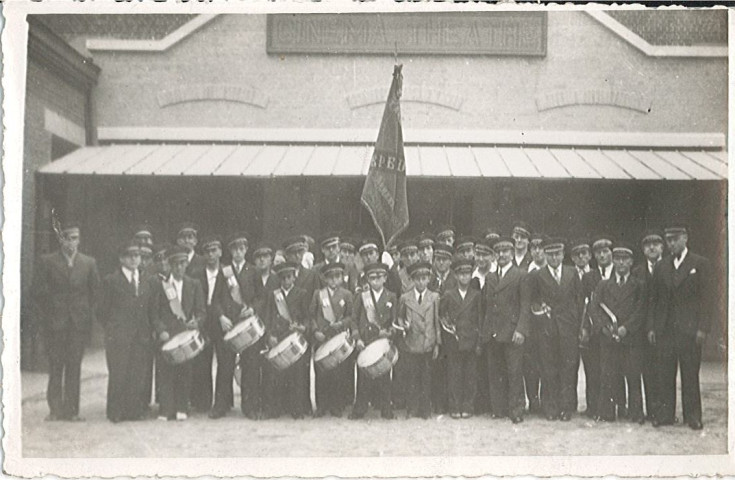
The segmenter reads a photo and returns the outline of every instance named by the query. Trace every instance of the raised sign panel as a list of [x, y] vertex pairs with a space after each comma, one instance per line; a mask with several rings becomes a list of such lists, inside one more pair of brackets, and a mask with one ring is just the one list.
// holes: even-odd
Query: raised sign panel
[[380, 54], [420, 54], [545, 56], [546, 52], [547, 17], [545, 12], [474, 12], [468, 13], [396, 14], [268, 14], [267, 29], [267, 53]]

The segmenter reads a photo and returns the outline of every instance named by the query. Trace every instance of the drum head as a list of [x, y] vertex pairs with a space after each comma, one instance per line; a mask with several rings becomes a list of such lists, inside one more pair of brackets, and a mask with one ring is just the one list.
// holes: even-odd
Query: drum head
[[232, 329], [225, 333], [224, 337], [223, 337], [225, 341], [232, 339], [238, 335], [243, 331], [247, 330], [248, 326], [247, 322], [243, 322], [235, 325]]
[[358, 356], [357, 361], [358, 366], [363, 368], [372, 365], [380, 359], [390, 348], [390, 342], [386, 339], [379, 339], [369, 344]]
[[195, 337], [198, 332], [195, 330], [187, 330], [176, 335], [168, 341], [162, 346], [162, 350], [173, 350], [181, 346], [186, 344], [191, 341], [191, 339]]
[[317, 349], [314, 358], [315, 361], [318, 361], [326, 357], [330, 354], [336, 350], [346, 342], [348, 338], [348, 332], [341, 332], [331, 338]]

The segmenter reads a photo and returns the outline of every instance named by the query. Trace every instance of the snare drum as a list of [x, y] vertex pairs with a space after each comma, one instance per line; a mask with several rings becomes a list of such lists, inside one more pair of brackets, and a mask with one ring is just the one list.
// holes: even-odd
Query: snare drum
[[357, 366], [365, 372], [370, 378], [374, 379], [389, 373], [398, 360], [398, 349], [387, 339], [383, 338], [374, 341], [367, 346], [357, 357]]
[[174, 365], [184, 363], [194, 358], [204, 350], [206, 343], [200, 331], [196, 330], [188, 330], [178, 334], [163, 344], [162, 349], [162, 355], [167, 362]]
[[345, 331], [336, 335], [331, 338], [317, 349], [314, 356], [314, 363], [323, 371], [327, 371], [336, 367], [350, 356], [354, 350], [354, 343], [349, 340], [349, 332]]
[[265, 332], [265, 327], [263, 323], [257, 315], [252, 315], [244, 321], [236, 325], [224, 335], [224, 340], [234, 353], [239, 354], [262, 338]]
[[266, 358], [277, 370], [285, 370], [299, 360], [308, 350], [308, 344], [303, 335], [299, 332], [293, 332], [265, 354]]

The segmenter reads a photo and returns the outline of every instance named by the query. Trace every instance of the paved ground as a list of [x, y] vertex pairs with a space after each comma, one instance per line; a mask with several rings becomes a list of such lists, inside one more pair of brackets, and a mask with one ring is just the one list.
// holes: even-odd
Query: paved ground
[[[45, 396], [45, 374], [24, 373], [22, 378], [23, 404], [22, 419], [23, 457], [167, 457], [360, 456], [535, 455], [726, 454], [727, 414], [727, 387], [724, 364], [703, 364], [702, 379], [705, 429], [697, 433], [682, 425], [656, 429], [631, 423], [597, 424], [578, 416], [568, 423], [550, 422], [532, 416], [516, 427], [506, 420], [477, 417], [470, 420], [455, 420], [442, 416], [426, 420], [411, 419], [381, 420], [372, 413], [366, 421], [327, 418], [296, 421], [287, 418], [255, 422], [246, 419], [234, 411], [224, 419], [213, 421], [202, 415], [194, 416], [185, 422], [161, 422], [157, 420], [112, 424], [104, 418], [106, 377], [103, 351], [87, 353], [83, 367], [82, 414], [88, 420], [82, 424], [43, 422], [47, 411]], [[584, 405], [582, 380], [580, 386], [580, 405]]]

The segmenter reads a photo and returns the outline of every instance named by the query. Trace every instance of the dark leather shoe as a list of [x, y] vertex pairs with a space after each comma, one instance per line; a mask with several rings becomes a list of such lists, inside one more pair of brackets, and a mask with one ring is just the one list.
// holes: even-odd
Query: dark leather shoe
[[701, 430], [703, 429], [703, 425], [701, 421], [698, 421], [694, 420], [696, 421], [691, 421], [688, 423], [689, 427], [693, 430]]
[[523, 417], [521, 416], [511, 416], [510, 418], [513, 424], [518, 424], [523, 422]]
[[562, 412], [560, 415], [560, 420], [564, 422], [570, 421], [572, 417], [572, 414], [569, 412]]
[[452, 412], [450, 416], [454, 419], [460, 419], [461, 417], [461, 413], [459, 412]]

